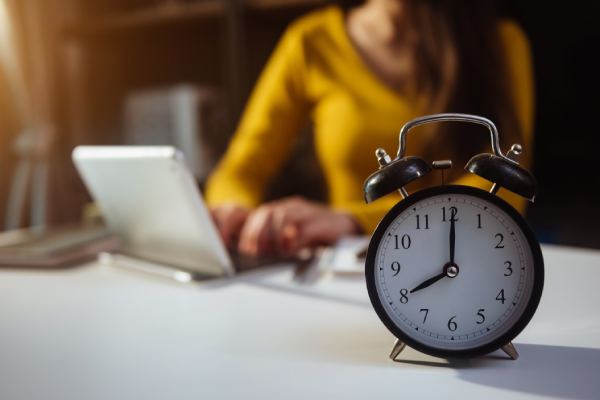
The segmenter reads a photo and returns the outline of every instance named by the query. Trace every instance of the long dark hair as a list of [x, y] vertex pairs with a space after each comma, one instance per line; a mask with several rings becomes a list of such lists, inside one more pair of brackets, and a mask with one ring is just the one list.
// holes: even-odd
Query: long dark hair
[[[415, 73], [417, 92], [427, 98], [427, 106], [424, 113], [457, 112], [476, 114], [489, 118], [497, 125], [501, 135], [501, 143], [504, 150], [513, 143], [520, 142], [522, 137], [511, 95], [504, 45], [501, 40], [496, 2], [488, 0], [407, 0], [407, 7], [413, 29], [418, 33], [418, 40], [414, 50], [416, 65]], [[425, 157], [448, 157], [457, 163], [489, 147], [489, 137], [463, 124], [445, 123], [431, 126], [425, 135], [430, 137]], [[342, 8], [348, 8], [359, 4], [363, 1], [343, 1]], [[458, 173], [461, 168], [453, 168]]]

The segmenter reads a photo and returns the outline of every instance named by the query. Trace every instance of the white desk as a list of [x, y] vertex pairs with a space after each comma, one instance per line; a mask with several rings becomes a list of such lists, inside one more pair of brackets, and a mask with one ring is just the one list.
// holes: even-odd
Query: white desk
[[464, 398], [487, 399], [553, 398], [600, 399], [600, 252], [554, 247], [544, 247], [547, 277], [541, 306], [531, 323], [515, 342], [521, 356], [516, 362], [506, 359], [500, 354], [452, 364], [407, 350], [401, 355], [403, 362], [392, 362], [387, 357], [394, 340], [372, 310], [361, 278], [331, 278], [308, 286], [292, 282], [290, 268], [263, 271], [225, 281], [196, 284], [179, 284], [133, 272], [92, 264], [71, 270], [47, 272], [0, 270], [0, 400], [34, 399], [339, 399]]

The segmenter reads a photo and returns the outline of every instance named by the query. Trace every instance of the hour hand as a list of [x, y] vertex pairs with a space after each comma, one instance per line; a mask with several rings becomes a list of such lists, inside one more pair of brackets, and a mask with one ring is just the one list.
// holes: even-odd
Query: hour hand
[[410, 293], [413, 293], [417, 291], [428, 287], [434, 283], [447, 276], [445, 271], [443, 271], [443, 272], [433, 277], [426, 280], [411, 290], [410, 289]]
[[451, 262], [444, 265], [443, 270], [440, 274], [428, 279], [412, 289], [409, 293], [413, 293], [417, 291], [425, 288], [445, 277], [454, 278], [459, 274], [459, 266]]

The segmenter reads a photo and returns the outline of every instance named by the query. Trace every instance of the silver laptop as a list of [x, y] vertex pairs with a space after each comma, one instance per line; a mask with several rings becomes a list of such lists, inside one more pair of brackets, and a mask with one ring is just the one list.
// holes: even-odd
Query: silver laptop
[[78, 146], [73, 150], [72, 157], [78, 171], [101, 212], [110, 230], [120, 237], [123, 243], [123, 251], [128, 255], [174, 267], [203, 276], [215, 276], [230, 275], [234, 273], [233, 263], [222, 242], [193, 177], [186, 166], [181, 152], [171, 146]]

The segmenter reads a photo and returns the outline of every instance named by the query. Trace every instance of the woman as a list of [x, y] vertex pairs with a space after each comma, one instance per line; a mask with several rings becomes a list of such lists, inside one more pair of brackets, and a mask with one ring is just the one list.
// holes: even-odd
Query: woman
[[[531, 151], [532, 137], [533, 102], [530, 54], [526, 38], [515, 24], [497, 19], [489, 1], [413, 0], [367, 0], [364, 4], [348, 9], [331, 6], [302, 17], [288, 28], [259, 79], [229, 149], [207, 184], [207, 197], [225, 244], [248, 255], [291, 254], [305, 247], [331, 243], [344, 235], [371, 232], [384, 214], [399, 200], [399, 196], [390, 195], [370, 205], [363, 204], [363, 180], [378, 167], [373, 152], [378, 146], [395, 153], [400, 125], [415, 117], [438, 112], [462, 112], [487, 116], [498, 125], [504, 150], [513, 143], [522, 143], [527, 153]], [[299, 198], [289, 198], [260, 205], [264, 188], [288, 155], [296, 136], [308, 117], [314, 121], [315, 148], [328, 188], [328, 204], [315, 203]], [[473, 175], [465, 176], [461, 168], [469, 157], [490, 147], [488, 136], [459, 124], [439, 124], [410, 135], [407, 152], [430, 160], [451, 159], [456, 163], [450, 176], [456, 183], [489, 188], [488, 183]], [[431, 174], [408, 186], [413, 191], [435, 182]], [[525, 203], [502, 190], [500, 195], [522, 211]], [[530, 161], [526, 158], [520, 161], [527, 167]]]

